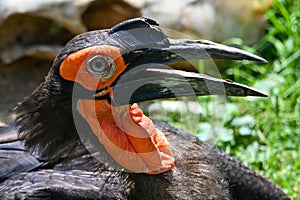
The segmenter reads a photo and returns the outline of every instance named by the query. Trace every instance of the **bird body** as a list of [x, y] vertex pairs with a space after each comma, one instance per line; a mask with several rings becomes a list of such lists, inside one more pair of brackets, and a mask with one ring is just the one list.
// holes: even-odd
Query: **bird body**
[[[25, 161], [16, 163], [13, 156], [6, 157], [1, 175], [0, 191], [3, 199], [12, 199], [17, 196], [27, 199], [83, 199], [232, 199], [289, 199], [279, 187], [248, 168], [240, 162], [208, 144], [163, 122], [152, 120], [144, 115], [137, 102], [155, 99], [203, 95], [264, 96], [266, 95], [252, 88], [231, 81], [227, 81], [195, 73], [172, 69], [166, 64], [194, 59], [220, 58], [229, 59], [244, 59], [265, 62], [262, 58], [235, 48], [228, 47], [207, 41], [179, 40], [170, 39], [158, 28], [158, 24], [153, 20], [144, 18], [136, 18], [121, 23], [110, 29], [88, 32], [80, 35], [71, 40], [57, 56], [45, 81], [16, 107], [17, 121], [21, 141], [0, 145], [0, 150], [7, 151], [15, 149], [14, 156], [23, 156]], [[256, 180], [265, 185], [263, 189], [253, 184]]]

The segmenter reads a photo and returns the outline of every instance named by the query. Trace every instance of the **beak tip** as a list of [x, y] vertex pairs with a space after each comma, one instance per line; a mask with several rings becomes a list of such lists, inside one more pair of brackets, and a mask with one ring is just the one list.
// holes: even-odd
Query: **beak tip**
[[256, 91], [252, 91], [248, 96], [264, 97], [268, 97], [268, 94], [264, 93], [265, 92], [258, 91], [254, 90]]
[[[247, 53], [247, 57], [245, 59], [245, 57], [241, 59], [243, 59], [250, 60], [262, 63], [267, 63], [269, 62], [265, 59], [259, 56], [252, 54], [248, 53], [250, 54]], [[244, 55], [246, 55], [245, 53]]]
[[266, 59], [259, 57], [259, 60], [258, 61], [262, 63], [267, 64], [268, 62]]

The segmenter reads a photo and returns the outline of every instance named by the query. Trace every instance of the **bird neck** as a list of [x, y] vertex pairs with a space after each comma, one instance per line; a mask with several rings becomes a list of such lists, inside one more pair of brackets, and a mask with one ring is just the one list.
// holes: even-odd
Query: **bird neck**
[[174, 158], [169, 144], [164, 134], [157, 129], [156, 128], [151, 119], [144, 115], [142, 111], [136, 103], [132, 105], [122, 106], [117, 107], [113, 106], [105, 100], [79, 100], [78, 105], [78, 110], [82, 116], [88, 123], [93, 132], [109, 154], [119, 165], [131, 171], [141, 173], [156, 174], [165, 172], [171, 170], [174, 166]]
[[76, 133], [76, 129], [73, 120], [71, 95], [66, 94], [61, 91], [59, 82], [53, 82], [48, 77], [34, 92], [27, 97], [14, 109], [17, 117], [16, 121], [19, 128], [19, 136], [21, 140], [24, 140], [27, 148], [41, 158], [50, 162], [55, 162], [66, 156], [72, 149], [78, 145], [79, 138]]

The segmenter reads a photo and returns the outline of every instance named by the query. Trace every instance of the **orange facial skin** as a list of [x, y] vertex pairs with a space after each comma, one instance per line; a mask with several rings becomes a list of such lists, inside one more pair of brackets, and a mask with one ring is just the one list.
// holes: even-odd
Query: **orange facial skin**
[[[125, 70], [126, 66], [121, 54], [120, 48], [112, 46], [106, 45], [99, 46], [95, 46], [86, 48], [79, 51], [71, 54], [65, 58], [65, 60], [61, 63], [60, 70], [60, 76], [66, 80], [76, 82], [80, 84], [87, 89], [93, 91], [100, 90], [106, 87], [111, 85], [114, 80]], [[86, 69], [86, 63], [88, 59], [96, 55], [101, 55], [109, 57], [113, 60], [115, 65], [118, 67], [111, 78], [105, 81], [100, 80], [89, 73]]]
[[[174, 157], [169, 143], [164, 135], [156, 128], [151, 119], [144, 115], [142, 111], [136, 103], [128, 106], [114, 107], [106, 100], [79, 100], [77, 107], [81, 115], [85, 118], [93, 132], [97, 137], [99, 141], [114, 160], [123, 167], [131, 171], [138, 173], [159, 174], [171, 170], [174, 166]], [[106, 45], [89, 47], [69, 55], [62, 63], [60, 67], [60, 75], [67, 80], [76, 82], [80, 84], [88, 90], [101, 90], [110, 85], [125, 69], [126, 65], [122, 57], [120, 48]], [[105, 81], [96, 78], [86, 71], [85, 63], [90, 57], [95, 55], [100, 55], [109, 57], [114, 60], [116, 67], [115, 71], [111, 78]], [[106, 91], [113, 98], [111, 89]]]
[[[174, 158], [169, 144], [163, 133], [159, 132], [151, 120], [145, 116], [137, 104], [133, 104], [127, 112], [121, 108], [114, 108], [105, 100], [98, 101], [88, 100], [80, 100], [78, 106], [81, 115], [86, 119], [94, 133], [98, 138], [101, 144], [103, 144], [108, 153], [113, 157], [115, 161], [125, 168], [134, 172], [141, 173], [156, 174], [165, 172], [171, 170], [174, 166]], [[121, 109], [121, 113], [113, 109]]]

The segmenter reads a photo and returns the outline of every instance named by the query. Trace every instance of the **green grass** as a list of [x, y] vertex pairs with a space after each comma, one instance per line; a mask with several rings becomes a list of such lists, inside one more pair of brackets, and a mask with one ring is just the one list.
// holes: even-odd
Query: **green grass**
[[[268, 20], [265, 37], [259, 42], [251, 48], [244, 46], [245, 50], [253, 52], [260, 55], [270, 62], [267, 64], [261, 64], [250, 62], [235, 62], [226, 67], [223, 73], [225, 78], [229, 78], [235, 81], [252, 86], [269, 94], [269, 97], [252, 99], [246, 98], [228, 98], [225, 102], [215, 97], [203, 97], [199, 98], [199, 102], [204, 110], [200, 120], [199, 127], [194, 128], [195, 120], [191, 120], [192, 117], [179, 117], [175, 114], [167, 118], [169, 122], [180, 128], [190, 131], [203, 138], [205, 133], [209, 129], [222, 134], [218, 136], [217, 141], [213, 141], [217, 146], [243, 161], [249, 166], [272, 180], [283, 188], [286, 193], [294, 199], [300, 199], [300, 161], [299, 157], [300, 153], [300, 105], [300, 0], [279, 0], [274, 3], [273, 8], [267, 11], [266, 16]], [[234, 42], [242, 46], [243, 42], [239, 39], [228, 40], [226, 44]], [[203, 71], [203, 63], [200, 61], [200, 67]], [[221, 110], [212, 113], [216, 109]]]
[[[230, 116], [225, 125], [233, 130], [234, 134], [234, 142], [222, 142], [218, 145], [224, 149], [230, 149], [229, 152], [244, 161], [248, 163], [248, 165], [264, 174], [278, 184], [294, 199], [300, 199], [300, 161], [299, 157], [300, 153], [299, 147], [300, 125], [300, 1], [283, 0], [276, 1], [274, 7], [265, 14], [269, 21], [266, 35], [258, 44], [253, 47], [265, 58], [269, 61], [269, 64], [263, 66], [252, 63], [248, 63], [245, 65], [233, 65], [227, 70], [227, 74], [234, 78], [235, 81], [241, 82], [255, 87], [268, 93], [269, 97], [266, 99], [263, 98], [250, 101], [243, 99], [234, 99], [233, 102], [241, 109]], [[248, 116], [253, 117], [254, 120], [246, 126], [254, 130], [248, 135], [240, 135], [241, 128], [233, 125], [232, 120], [243, 117]]]

